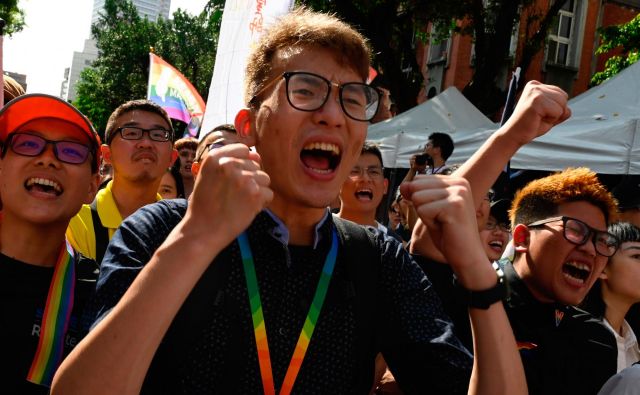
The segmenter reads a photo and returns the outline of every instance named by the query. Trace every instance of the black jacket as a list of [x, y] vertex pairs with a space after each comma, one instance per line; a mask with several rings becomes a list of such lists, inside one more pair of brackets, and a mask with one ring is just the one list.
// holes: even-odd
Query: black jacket
[[571, 306], [541, 303], [533, 297], [510, 263], [502, 261], [510, 293], [505, 303], [505, 308], [516, 338], [525, 370], [530, 394], [578, 394], [583, 395], [596, 394], [609, 377], [616, 373], [617, 365], [617, 350], [615, 338], [602, 322], [585, 311]]

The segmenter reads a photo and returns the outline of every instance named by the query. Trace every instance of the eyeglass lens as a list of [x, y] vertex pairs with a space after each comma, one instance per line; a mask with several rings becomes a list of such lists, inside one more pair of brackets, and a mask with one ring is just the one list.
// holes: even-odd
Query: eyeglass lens
[[[333, 83], [320, 76], [314, 74], [302, 72], [292, 72], [284, 74], [287, 84], [287, 96], [290, 103], [294, 108], [304, 111], [314, 111], [319, 109], [325, 104], [330, 92], [330, 88]], [[356, 120], [363, 121], [368, 121], [373, 118], [377, 110], [379, 99], [379, 94], [376, 89], [368, 85], [361, 83], [352, 82], [343, 84], [339, 86], [339, 97], [342, 108], [346, 115]]]
[[90, 151], [89, 147], [80, 143], [69, 141], [54, 141], [48, 140], [36, 135], [25, 133], [15, 133], [10, 136], [10, 146], [13, 152], [20, 155], [34, 157], [40, 155], [46, 148], [47, 144], [52, 144], [54, 149], [54, 154], [57, 159], [63, 162], [73, 164], [80, 164], [85, 162], [88, 156]]
[[594, 230], [592, 229], [582, 222], [576, 219], [566, 218], [564, 225], [564, 235], [567, 240], [575, 244], [580, 245], [585, 244], [593, 235], [593, 240], [596, 251], [601, 255], [606, 256], [612, 256], [616, 251], [618, 244], [616, 239], [610, 233]]
[[511, 232], [510, 226], [507, 224], [487, 221], [484, 227], [488, 230], [494, 230], [498, 228], [502, 231], [507, 232]]

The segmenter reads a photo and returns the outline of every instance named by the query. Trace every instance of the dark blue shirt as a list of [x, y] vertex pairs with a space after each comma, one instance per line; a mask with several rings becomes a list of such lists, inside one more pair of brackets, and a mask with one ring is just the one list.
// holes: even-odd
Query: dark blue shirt
[[[371, 294], [371, 325], [361, 326], [362, 315], [356, 308], [352, 275], [349, 269], [354, 257], [367, 257], [352, 249], [355, 245], [342, 242], [326, 299], [294, 389], [294, 393], [367, 393], [373, 383], [374, 357], [381, 351], [401, 387], [408, 393], [466, 394], [473, 358], [453, 334], [452, 325], [425, 275], [397, 241], [369, 228], [375, 260], [363, 266], [375, 268], [376, 275], [361, 273], [375, 281]], [[246, 285], [237, 243], [233, 242], [218, 255], [194, 288], [174, 320], [156, 354], [145, 380], [143, 393], [262, 393], [262, 388]], [[262, 212], [254, 220], [247, 231], [254, 259], [263, 309], [274, 379], [277, 389], [281, 385], [317, 284], [323, 263], [330, 246], [330, 233], [336, 219], [330, 217], [319, 224], [316, 246], [296, 246], [284, 244], [277, 234], [278, 222], [271, 213]], [[183, 200], [165, 200], [145, 207], [125, 220], [112, 239], [102, 264], [96, 299], [98, 321], [113, 307], [170, 232], [184, 216], [188, 204]], [[174, 264], [188, 265], [187, 261]]]

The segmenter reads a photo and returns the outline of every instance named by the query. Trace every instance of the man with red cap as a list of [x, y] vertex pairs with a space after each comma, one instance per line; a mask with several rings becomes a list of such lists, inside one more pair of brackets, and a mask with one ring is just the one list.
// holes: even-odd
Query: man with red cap
[[61, 361], [80, 340], [86, 331], [81, 323], [81, 314], [85, 303], [93, 292], [98, 269], [94, 262], [75, 252], [64, 237], [69, 221], [78, 211], [83, 203], [91, 202], [96, 192], [99, 178], [100, 140], [89, 120], [70, 104], [56, 97], [40, 94], [30, 94], [16, 98], [0, 110], [0, 175], [0, 193], [3, 199], [3, 209], [0, 219], [0, 334], [2, 353], [6, 361], [0, 372], [3, 393], [20, 394], [47, 394], [54, 373]]

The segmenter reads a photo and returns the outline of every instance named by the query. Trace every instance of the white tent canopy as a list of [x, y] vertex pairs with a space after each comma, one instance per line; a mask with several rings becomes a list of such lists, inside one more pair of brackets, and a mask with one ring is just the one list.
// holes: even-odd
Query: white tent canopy
[[640, 105], [640, 61], [604, 83], [587, 91], [571, 100], [569, 104], [572, 111], [572, 117], [521, 149], [514, 157], [511, 163], [513, 168], [546, 170], [559, 170], [572, 166], [586, 166], [599, 173], [608, 174], [640, 174], [640, 136], [636, 137], [639, 131]]
[[383, 155], [383, 162], [386, 167], [401, 167], [408, 168], [411, 156], [422, 151], [429, 135], [434, 132], [442, 132], [450, 134], [456, 145], [453, 155], [448, 162], [453, 163], [461, 162], [470, 156], [496, 128], [495, 124], [485, 116], [463, 96], [457, 88], [451, 87], [440, 94], [426, 102], [415, 107], [408, 111], [386, 121], [372, 125], [368, 129], [368, 140], [379, 144]]
[[[559, 170], [572, 166], [586, 166], [601, 174], [640, 174], [640, 135], [636, 140], [636, 135], [640, 128], [640, 61], [603, 84], [589, 90], [568, 102], [573, 114], [571, 118], [521, 149], [513, 158], [511, 164], [512, 168], [539, 170]], [[450, 134], [455, 144], [455, 151], [447, 163], [462, 163], [471, 156], [497, 127], [483, 115], [454, 88], [449, 88], [429, 101], [387, 121], [369, 127], [368, 139], [381, 145], [385, 167], [409, 167], [409, 159], [413, 154], [421, 152], [430, 133], [437, 131]]]

